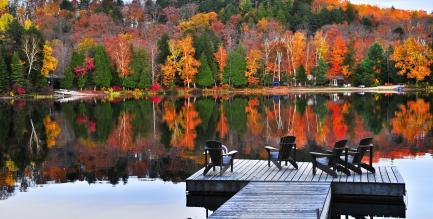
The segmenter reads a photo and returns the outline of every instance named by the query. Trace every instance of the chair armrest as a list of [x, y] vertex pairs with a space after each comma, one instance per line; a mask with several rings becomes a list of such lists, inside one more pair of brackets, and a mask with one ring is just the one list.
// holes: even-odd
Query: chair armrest
[[237, 154], [239, 152], [235, 150], [231, 151], [223, 155], [229, 156], [233, 156]]
[[312, 155], [314, 157], [334, 157], [334, 155], [332, 154], [325, 153], [313, 152], [309, 152], [311, 156]]
[[265, 146], [265, 149], [269, 151], [273, 150], [274, 151], [278, 151], [278, 149], [271, 146]]

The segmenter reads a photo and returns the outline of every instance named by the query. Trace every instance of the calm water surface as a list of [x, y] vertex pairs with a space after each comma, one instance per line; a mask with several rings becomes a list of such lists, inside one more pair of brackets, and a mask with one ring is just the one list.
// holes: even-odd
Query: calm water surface
[[378, 164], [392, 164], [398, 167], [407, 184], [407, 218], [431, 218], [433, 214], [433, 156], [433, 96], [418, 94], [312, 95], [262, 96], [193, 98], [157, 97], [141, 100], [82, 101], [67, 103], [17, 101], [0, 103], [0, 218], [117, 218], [121, 217], [142, 218], [204, 218], [207, 212], [202, 208], [186, 207], [185, 179], [203, 166], [202, 150], [204, 142], [209, 139], [218, 139], [240, 152], [242, 158], [265, 159], [264, 145], [277, 145], [280, 136], [290, 134], [297, 136], [297, 143], [300, 150], [298, 158], [303, 161], [309, 161], [308, 152], [322, 150], [340, 139], [346, 138], [353, 144], [363, 137], [374, 136], [376, 148], [374, 162]]

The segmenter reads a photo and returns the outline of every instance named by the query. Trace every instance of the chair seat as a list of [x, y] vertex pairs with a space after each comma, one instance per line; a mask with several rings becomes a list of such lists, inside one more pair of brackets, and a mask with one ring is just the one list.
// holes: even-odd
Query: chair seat
[[319, 157], [321, 158], [316, 158], [316, 161], [321, 164], [324, 165], [328, 165], [330, 160], [328, 157]]
[[232, 157], [230, 156], [223, 156], [223, 165], [229, 165], [231, 161]]
[[[349, 162], [347, 163], [353, 163], [354, 156], [352, 155], [348, 155], [347, 161]], [[344, 161], [345, 161], [345, 156], [343, 155], [344, 156], [340, 156], [340, 159]]]
[[274, 159], [278, 159], [279, 153], [279, 151], [271, 151], [270, 154], [270, 158]]

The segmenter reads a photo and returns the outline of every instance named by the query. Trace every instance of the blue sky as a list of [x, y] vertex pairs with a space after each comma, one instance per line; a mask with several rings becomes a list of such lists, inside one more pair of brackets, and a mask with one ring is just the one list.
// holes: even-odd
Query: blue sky
[[393, 6], [396, 8], [404, 9], [417, 10], [424, 10], [430, 13], [433, 11], [433, 0], [349, 0], [353, 3], [365, 3], [375, 5], [382, 7], [389, 7]]

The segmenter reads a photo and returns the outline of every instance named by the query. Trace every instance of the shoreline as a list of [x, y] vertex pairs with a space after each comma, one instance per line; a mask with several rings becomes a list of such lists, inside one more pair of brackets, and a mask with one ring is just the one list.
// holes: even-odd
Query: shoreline
[[158, 91], [138, 90], [124, 90], [109, 92], [102, 90], [85, 90], [81, 91], [77, 90], [68, 90], [58, 89], [48, 94], [32, 93], [23, 95], [11, 96], [0, 96], [0, 100], [15, 100], [19, 99], [30, 100], [44, 100], [48, 99], [59, 100], [76, 100], [93, 99], [116, 98], [134, 98], [138, 99], [144, 97], [151, 97], [160, 95], [165, 96], [213, 96], [236, 95], [261, 95], [265, 96], [272, 95], [282, 95], [307, 93], [311, 94], [354, 93], [367, 93], [390, 94], [397, 94], [420, 91], [428, 93], [433, 91], [431, 88], [422, 88], [395, 86], [380, 86], [376, 87], [367, 87], [363, 88], [355, 87], [273, 87], [251, 88], [233, 88], [229, 89], [223, 88], [207, 88], [203, 89], [195, 88], [180, 88], [172, 90], [163, 89]]

